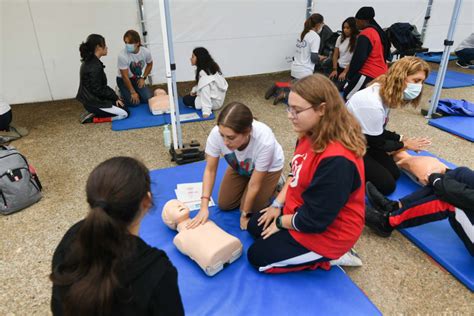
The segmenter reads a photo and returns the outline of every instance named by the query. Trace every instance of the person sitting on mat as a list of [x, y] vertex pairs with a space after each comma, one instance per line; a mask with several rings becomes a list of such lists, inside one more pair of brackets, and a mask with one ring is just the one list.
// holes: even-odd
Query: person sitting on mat
[[349, 70], [349, 65], [351, 61], [355, 47], [356, 40], [359, 32], [356, 26], [356, 21], [354, 17], [349, 17], [343, 22], [342, 27], [342, 34], [338, 37], [333, 54], [332, 60], [333, 66], [332, 71], [329, 76], [337, 86], [339, 91], [342, 91], [344, 86], [346, 82], [347, 74]]
[[240, 207], [241, 216], [240, 221], [240, 229], [246, 229], [249, 215], [268, 206], [276, 191], [283, 167], [284, 161], [284, 154], [282, 148], [276, 139], [271, 129], [263, 123], [255, 120], [249, 108], [241, 103], [233, 102], [226, 105], [219, 114], [216, 125], [212, 130], [207, 140], [206, 147], [206, 166], [203, 179], [201, 205], [200, 210], [187, 227], [193, 228], [207, 221], [209, 214], [208, 205], [215, 181], [220, 156], [223, 155], [229, 165], [221, 182], [218, 198], [218, 205], [221, 210], [231, 210]]
[[467, 38], [463, 40], [455, 50], [455, 55], [459, 58], [457, 62], [456, 61], [456, 65], [462, 68], [469, 68], [474, 66], [473, 59], [474, 61], [474, 33], [471, 33]]
[[362, 7], [355, 15], [357, 27], [360, 31], [356, 43], [353, 56], [350, 63], [347, 78], [348, 82], [344, 88], [344, 98], [347, 100], [358, 91], [364, 89], [369, 82], [378, 77], [386, 73], [388, 69], [386, 62], [389, 58], [390, 54], [390, 43], [385, 33], [374, 19], [375, 15], [375, 10], [371, 7]]
[[107, 55], [108, 49], [103, 36], [96, 34], [92, 34], [87, 37], [87, 41], [82, 43], [79, 48], [82, 62], [80, 70], [80, 83], [76, 99], [82, 103], [86, 111], [81, 116], [80, 123], [92, 123], [109, 122], [112, 120], [118, 120], [127, 118], [129, 113], [121, 99], [116, 94], [113, 89], [107, 86], [107, 79], [104, 70], [105, 67], [99, 58]]
[[368, 181], [367, 186], [367, 196], [373, 207], [366, 206], [366, 225], [375, 231], [379, 236], [386, 237], [390, 236], [392, 231], [397, 228], [407, 228], [449, 218], [449, 222], [454, 231], [461, 239], [471, 256], [474, 256], [474, 171], [466, 167], [460, 167], [453, 170], [434, 170], [426, 175], [427, 185], [397, 201], [389, 200]]
[[421, 102], [423, 83], [428, 76], [429, 68], [427, 63], [418, 57], [404, 57], [392, 65], [387, 74], [379, 77], [369, 86], [353, 95], [347, 102], [347, 107], [359, 121], [367, 140], [367, 151], [364, 157], [366, 180], [371, 182], [384, 194], [389, 194], [395, 190], [396, 181], [401, 174], [392, 156], [392, 153], [406, 149], [417, 151], [423, 150], [431, 144], [430, 140], [424, 137], [410, 138], [385, 129], [389, 116], [390, 109], [401, 108], [411, 105], [415, 107]]
[[292, 87], [289, 97], [288, 118], [299, 137], [291, 163], [291, 174], [284, 187], [271, 206], [252, 216], [248, 225], [248, 231], [256, 240], [248, 250], [248, 261], [261, 272], [272, 273], [295, 271], [320, 267], [328, 270], [330, 260], [339, 259], [349, 252], [361, 235], [364, 225], [365, 195], [363, 157], [365, 150], [365, 140], [358, 122], [347, 110], [337, 89], [330, 79], [320, 74], [316, 74], [299, 80]]
[[149, 170], [140, 162], [130, 157], [114, 157], [99, 164], [88, 177], [86, 188], [87, 201], [90, 207], [88, 215], [69, 229], [60, 242], [53, 255], [51, 279], [53, 286], [52, 291], [51, 308], [54, 315], [185, 315], [177, 282], [177, 272], [164, 251], [150, 246], [139, 237], [140, 224], [153, 203], [151, 194]]
[[221, 108], [223, 104], [228, 86], [227, 82], [223, 76], [219, 66], [213, 59], [206, 48], [202, 47], [198, 47], [193, 50], [191, 58], [191, 65], [196, 67], [196, 74], [195, 78], [196, 84], [192, 89], [190, 94], [183, 97], [183, 101], [186, 106], [202, 110], [203, 117], [206, 118], [211, 115], [213, 110], [217, 110]]
[[152, 55], [149, 49], [142, 46], [140, 35], [134, 30], [129, 30], [123, 35], [123, 40], [125, 44], [125, 48], [119, 53], [118, 60], [118, 74], [116, 81], [120, 91], [121, 96], [127, 106], [135, 106], [141, 103], [147, 103], [152, 96], [151, 92], [145, 84], [146, 80], [152, 69], [153, 65]]

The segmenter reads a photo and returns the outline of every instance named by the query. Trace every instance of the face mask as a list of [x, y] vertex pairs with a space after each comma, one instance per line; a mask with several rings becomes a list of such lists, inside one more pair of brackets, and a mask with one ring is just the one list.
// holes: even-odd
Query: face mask
[[422, 84], [420, 83], [408, 83], [406, 88], [403, 93], [404, 100], [412, 100], [418, 97], [420, 94], [422, 90]]
[[133, 53], [135, 50], [135, 44], [125, 44], [127, 52], [129, 53]]

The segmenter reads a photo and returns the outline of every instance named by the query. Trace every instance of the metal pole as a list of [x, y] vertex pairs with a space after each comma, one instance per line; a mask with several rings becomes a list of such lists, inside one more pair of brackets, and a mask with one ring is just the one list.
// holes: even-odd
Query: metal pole
[[311, 16], [313, 7], [313, 0], [307, 0], [306, 15], [306, 19], [307, 19]]
[[425, 15], [424, 22], [422, 27], [421, 36], [421, 42], [424, 43], [424, 39], [425, 37], [429, 19], [430, 19], [431, 11], [433, 3], [433, 0], [429, 0]]
[[[140, 22], [141, 29], [142, 33], [143, 41], [143, 45], [146, 47], [148, 47], [147, 37], [147, 33], [145, 21], [144, 16], [144, 5], [143, 0], [137, 0], [138, 8], [139, 8]], [[148, 80], [151, 86], [153, 84], [152, 79], [152, 75], [150, 74], [149, 73]]]
[[432, 97], [430, 101], [430, 107], [426, 118], [431, 118], [434, 111], [436, 111], [440, 97], [442, 88], [442, 85], [444, 81], [449, 59], [450, 52], [451, 48], [454, 43], [452, 39], [454, 34], [462, 3], [462, 0], [456, 0], [454, 6], [447, 36], [447, 39], [445, 39], [444, 44], [445, 45], [438, 73], [434, 90]]
[[170, 112], [172, 129], [173, 145], [175, 150], [183, 147], [182, 142], [182, 138], [181, 127], [179, 117], [179, 109], [176, 84], [176, 76], [175, 72], [176, 66], [174, 60], [174, 54], [172, 40], [172, 36], [171, 21], [169, 9], [169, 4], [168, 0], [159, 0], [160, 9], [160, 13], [164, 51], [166, 74], [170, 107]]

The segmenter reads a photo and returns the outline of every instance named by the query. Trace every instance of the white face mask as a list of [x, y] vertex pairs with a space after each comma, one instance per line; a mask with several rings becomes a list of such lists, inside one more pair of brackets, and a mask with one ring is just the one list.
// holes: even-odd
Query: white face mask
[[422, 84], [420, 83], [407, 83], [407, 87], [405, 89], [403, 93], [403, 96], [404, 100], [412, 100], [418, 97], [420, 94], [422, 90]]

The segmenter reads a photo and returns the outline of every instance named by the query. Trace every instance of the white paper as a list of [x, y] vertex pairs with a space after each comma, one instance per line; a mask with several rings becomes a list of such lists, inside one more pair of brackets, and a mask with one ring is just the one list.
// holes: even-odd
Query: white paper
[[192, 120], [196, 120], [201, 118], [200, 117], [197, 113], [189, 113], [187, 114], [180, 114], [179, 117], [181, 122]]
[[[192, 211], [200, 209], [202, 192], [202, 182], [197, 182], [195, 183], [186, 183], [178, 184], [175, 190], [176, 196], [178, 200], [182, 202]], [[211, 198], [209, 202], [209, 206], [214, 206], [215, 204], [211, 196]]]

